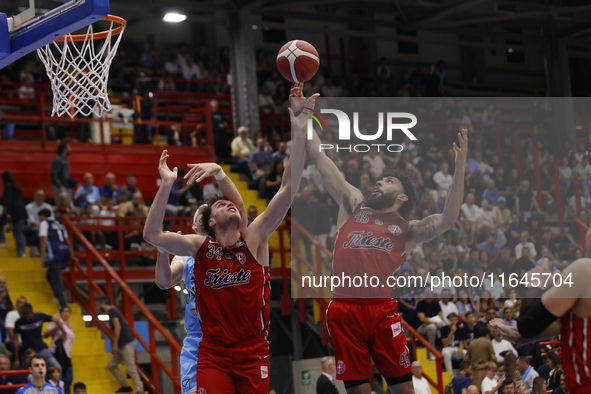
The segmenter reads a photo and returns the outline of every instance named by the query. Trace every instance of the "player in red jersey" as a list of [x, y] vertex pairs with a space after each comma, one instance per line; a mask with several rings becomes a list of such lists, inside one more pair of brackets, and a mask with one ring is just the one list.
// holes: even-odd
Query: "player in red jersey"
[[[171, 188], [177, 177], [177, 168], [171, 171], [166, 163], [168, 154], [165, 150], [160, 159], [159, 170], [162, 182], [149, 213], [144, 230], [144, 237], [146, 241], [167, 252], [183, 256], [195, 256], [195, 273], [196, 301], [200, 316], [203, 338], [200, 344], [197, 372], [197, 394], [267, 393], [269, 384], [269, 348], [266, 336], [268, 332], [270, 315], [269, 300], [269, 238], [283, 220], [299, 185], [303, 169], [305, 154], [305, 137], [308, 116], [295, 116], [290, 107], [292, 130], [292, 152], [284, 173], [280, 189], [268, 205], [267, 210], [257, 217], [242, 234], [239, 230], [241, 218], [234, 204], [224, 197], [214, 196], [205, 201], [209, 206], [203, 210], [201, 223], [209, 236], [193, 234], [184, 235], [162, 232], [162, 225], [167, 199]], [[316, 95], [308, 99], [290, 98], [292, 107], [304, 107], [303, 113], [310, 114], [313, 107]], [[190, 181], [200, 182], [204, 174], [197, 169], [187, 173]]]
[[[314, 132], [313, 139], [307, 141], [307, 151], [320, 174], [325, 187], [339, 206], [335, 244], [333, 255], [333, 276], [375, 275], [384, 280], [389, 276], [397, 274], [415, 245], [432, 239], [451, 228], [458, 218], [464, 191], [464, 176], [468, 147], [467, 130], [458, 133], [459, 147], [454, 142], [455, 160], [455, 172], [443, 213], [429, 216], [419, 221], [408, 222], [403, 218], [412, 211], [417, 195], [409, 174], [401, 170], [387, 169], [376, 184], [370, 197], [365, 201], [361, 192], [347, 182], [337, 167], [320, 149], [320, 140]], [[398, 312], [397, 301], [391, 297], [392, 290], [389, 286], [359, 289], [353, 285], [337, 287], [333, 292], [333, 298], [327, 308], [327, 326], [337, 365], [337, 379], [344, 381], [348, 393], [370, 394], [369, 374], [371, 358], [389, 385], [391, 393], [414, 393], [412, 381], [410, 355]], [[302, 96], [294, 87], [292, 94]]]
[[[560, 334], [563, 366], [569, 394], [587, 394], [591, 392], [591, 288], [588, 284], [588, 280], [591, 276], [591, 258], [582, 258], [573, 262], [560, 274], [563, 279], [560, 287], [553, 286], [537, 297], [535, 293], [544, 291], [543, 287], [536, 289], [529, 289], [528, 294], [531, 298], [526, 298], [523, 303], [516, 328], [505, 325], [502, 319], [495, 319], [491, 321], [491, 326], [499, 330], [502, 336], [515, 343], [529, 343], [551, 338]], [[548, 272], [547, 259], [544, 265], [534, 268], [531, 272]], [[540, 284], [546, 284], [545, 278], [541, 278]], [[553, 284], [553, 279], [547, 283]]]

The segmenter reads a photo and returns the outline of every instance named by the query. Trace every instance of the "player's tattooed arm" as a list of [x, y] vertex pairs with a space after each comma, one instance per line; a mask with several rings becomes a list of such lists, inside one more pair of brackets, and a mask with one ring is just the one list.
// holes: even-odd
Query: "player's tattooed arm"
[[464, 196], [464, 175], [468, 150], [468, 145], [467, 130], [463, 129], [458, 135], [459, 143], [459, 148], [454, 141], [453, 146], [455, 154], [455, 171], [452, 184], [449, 189], [443, 213], [431, 215], [419, 221], [414, 221], [409, 224], [407, 240], [407, 250], [412, 248], [419, 243], [431, 240], [451, 228], [457, 220]]

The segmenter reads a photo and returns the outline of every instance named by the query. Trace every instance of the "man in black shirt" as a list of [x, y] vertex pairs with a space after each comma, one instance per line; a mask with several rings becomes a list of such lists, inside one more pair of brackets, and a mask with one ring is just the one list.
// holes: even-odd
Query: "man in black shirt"
[[31, 304], [25, 303], [20, 310], [21, 317], [15, 322], [14, 333], [20, 334], [22, 345], [17, 340], [14, 344], [15, 350], [15, 360], [19, 362], [20, 349], [33, 349], [38, 354], [44, 357], [48, 366], [57, 366], [61, 371], [62, 367], [53, 355], [48, 349], [42, 338], [42, 327], [44, 322], [55, 322], [60, 330], [64, 330], [60, 319], [56, 316], [52, 316], [42, 313], [33, 313], [33, 308]]
[[443, 317], [441, 308], [439, 304], [434, 298], [434, 293], [431, 289], [427, 289], [424, 294], [425, 298], [417, 304], [416, 310], [418, 318], [422, 324], [417, 330], [420, 335], [427, 335], [429, 342], [433, 347], [435, 344], [437, 329], [443, 327]]
[[[213, 140], [215, 153], [218, 158], [223, 157], [228, 157], [229, 155], [226, 137], [226, 128], [228, 125], [226, 117], [219, 109], [219, 102], [215, 99], [211, 99], [209, 103], [211, 114]], [[205, 114], [202, 114], [201, 122], [205, 123], [206, 119]]]
[[521, 221], [525, 223], [529, 220], [533, 207], [537, 211], [539, 211], [539, 207], [535, 198], [536, 194], [531, 188], [528, 182], [530, 181], [523, 179], [520, 186], [517, 190], [515, 196], [515, 206], [516, 212], [519, 216]]
[[143, 393], [143, 386], [136, 368], [135, 361], [135, 341], [121, 313], [111, 304], [111, 299], [107, 296], [100, 296], [96, 298], [97, 307], [102, 314], [108, 314], [110, 319], [110, 324], [113, 330], [113, 340], [111, 343], [112, 356], [108, 363], [108, 368], [122, 386], [116, 393], [128, 393], [133, 391], [118, 367], [119, 363], [125, 365], [127, 372], [131, 379], [135, 387], [136, 393]]
[[477, 318], [475, 313], [471, 312], [467, 312], [464, 316], [464, 322], [460, 326], [458, 330], [462, 332], [457, 336], [461, 337], [461, 341], [463, 342], [463, 348], [466, 349], [470, 343], [479, 337], [478, 327], [476, 323]]
[[449, 321], [449, 325], [441, 328], [440, 331], [443, 348], [441, 352], [444, 358], [444, 362], [446, 369], [451, 375], [453, 377], [452, 361], [457, 360], [462, 360], [467, 351], [464, 346], [463, 330], [459, 329], [458, 324], [458, 318], [457, 314], [452, 312], [447, 317]]

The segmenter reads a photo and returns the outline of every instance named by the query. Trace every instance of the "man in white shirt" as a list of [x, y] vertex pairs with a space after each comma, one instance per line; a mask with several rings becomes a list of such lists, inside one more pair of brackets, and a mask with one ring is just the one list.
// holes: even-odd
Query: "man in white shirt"
[[475, 197], [473, 193], [468, 193], [466, 197], [466, 201], [461, 207], [461, 213], [464, 217], [466, 221], [471, 222], [475, 236], [478, 238], [484, 228], [483, 224], [483, 220], [484, 212], [480, 207], [475, 204]]
[[[14, 333], [15, 323], [21, 316], [19, 310], [27, 301], [26, 297], [22, 296], [16, 300], [15, 309], [7, 313], [6, 317], [4, 322], [7, 333], [7, 337], [6, 346], [8, 350], [14, 352], [14, 348], [13, 341], [17, 340], [20, 344], [20, 335]], [[16, 360], [15, 366], [20, 364], [20, 360]]]
[[411, 365], [411, 371], [413, 376], [412, 378], [415, 394], [431, 394], [431, 390], [428, 382], [422, 375], [423, 371], [421, 362], [415, 360]]
[[45, 202], [45, 193], [43, 189], [36, 189], [34, 196], [34, 200], [25, 206], [27, 214], [27, 225], [24, 230], [25, 236], [28, 238], [33, 238], [36, 247], [39, 243], [39, 226], [40, 222], [39, 219], [38, 212], [43, 209], [47, 209], [50, 211], [52, 219], [54, 217], [53, 213], [53, 209], [51, 205]]
[[433, 181], [439, 186], [440, 190], [448, 190], [452, 184], [453, 178], [451, 174], [449, 174], [449, 163], [444, 160], [441, 165], [440, 171], [436, 172], [433, 176]]
[[450, 322], [447, 316], [451, 313], [455, 313], [457, 315], [459, 315], [457, 307], [454, 303], [450, 301], [451, 297], [451, 291], [445, 287], [441, 292], [441, 299], [439, 302], [442, 311], [444, 324], [449, 326]]
[[528, 241], [529, 235], [529, 231], [525, 231], [520, 234], [520, 242], [515, 248], [515, 258], [518, 259], [522, 256], [522, 251], [524, 247], [525, 247], [529, 248], [530, 254], [530, 258], [535, 260], [537, 254], [535, 248], [534, 244], [530, 241]]
[[502, 363], [507, 352], [511, 352], [518, 356], [517, 352], [513, 345], [508, 341], [502, 338], [501, 334], [498, 330], [492, 329], [491, 333], [493, 337], [492, 343], [496, 358], [497, 358], [497, 362]]

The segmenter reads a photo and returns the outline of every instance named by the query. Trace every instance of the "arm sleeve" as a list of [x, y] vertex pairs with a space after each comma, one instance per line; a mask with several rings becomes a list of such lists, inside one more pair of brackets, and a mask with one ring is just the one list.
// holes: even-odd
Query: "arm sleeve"
[[39, 236], [40, 237], [47, 237], [48, 233], [48, 226], [47, 221], [44, 221], [40, 223]]
[[52, 316], [42, 313], [40, 313], [41, 316], [44, 322], [52, 322]]
[[175, 264], [179, 264], [179, 263], [183, 265], [183, 271], [181, 279], [183, 281], [186, 283], [185, 272], [185, 265], [187, 257], [181, 256], [177, 256], [175, 255], [172, 260], [171, 263], [171, 267]]

